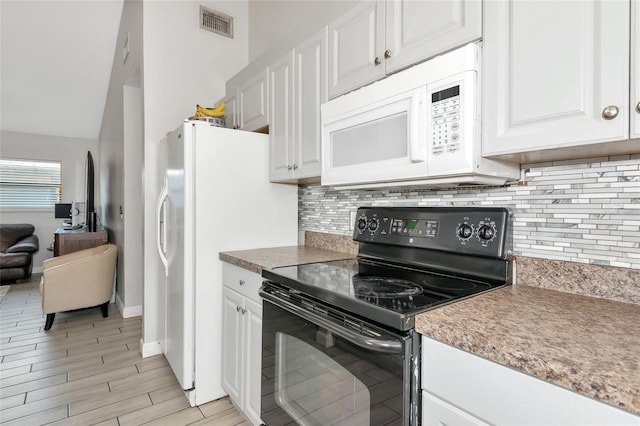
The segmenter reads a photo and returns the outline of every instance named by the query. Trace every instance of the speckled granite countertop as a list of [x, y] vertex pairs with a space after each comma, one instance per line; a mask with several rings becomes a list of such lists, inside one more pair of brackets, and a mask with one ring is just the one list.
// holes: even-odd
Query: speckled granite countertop
[[256, 273], [261, 274], [263, 269], [268, 269], [281, 266], [285, 266], [309, 263], [354, 258], [356, 254], [335, 251], [321, 248], [306, 246], [291, 246], [287, 247], [281, 247], [249, 250], [226, 252], [219, 253], [219, 259], [225, 262], [238, 266]]
[[524, 285], [515, 285], [493, 291], [420, 314], [416, 318], [416, 330], [422, 334], [498, 363], [508, 366], [547, 381], [640, 415], [640, 305], [609, 300]]

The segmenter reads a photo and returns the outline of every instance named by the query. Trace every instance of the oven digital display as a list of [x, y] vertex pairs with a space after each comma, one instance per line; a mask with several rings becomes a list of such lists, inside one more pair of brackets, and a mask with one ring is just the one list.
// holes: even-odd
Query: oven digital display
[[436, 238], [438, 233], [438, 228], [439, 222], [435, 220], [397, 219], [392, 219], [391, 223], [390, 234], [393, 235], [398, 235], [415, 237]]

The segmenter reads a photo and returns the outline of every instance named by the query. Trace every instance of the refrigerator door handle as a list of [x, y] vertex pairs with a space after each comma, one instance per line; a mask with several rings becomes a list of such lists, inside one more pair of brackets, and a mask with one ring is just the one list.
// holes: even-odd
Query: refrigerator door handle
[[158, 253], [164, 267], [165, 277], [168, 277], [168, 261], [165, 253], [166, 243], [166, 217], [163, 217], [162, 213], [164, 208], [164, 204], [168, 196], [168, 181], [165, 177], [163, 187], [159, 195], [156, 211], [157, 215], [156, 240]]

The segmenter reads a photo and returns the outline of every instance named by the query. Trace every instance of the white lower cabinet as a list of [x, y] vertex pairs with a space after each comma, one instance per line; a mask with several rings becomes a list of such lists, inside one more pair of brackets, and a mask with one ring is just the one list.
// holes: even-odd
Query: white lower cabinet
[[262, 307], [258, 291], [261, 281], [260, 275], [229, 264], [223, 263], [223, 328], [222, 383], [223, 387], [235, 404], [255, 426], [262, 423], [260, 419], [261, 349]]
[[422, 341], [422, 425], [484, 425], [488, 424], [505, 425], [564, 425], [640, 425], [640, 417], [628, 412], [577, 393], [423, 336]]

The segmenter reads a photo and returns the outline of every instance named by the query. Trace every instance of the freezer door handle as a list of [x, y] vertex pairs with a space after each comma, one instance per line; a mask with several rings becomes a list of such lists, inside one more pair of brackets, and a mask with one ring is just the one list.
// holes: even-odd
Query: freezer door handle
[[166, 217], [162, 214], [168, 194], [168, 181], [165, 177], [163, 187], [159, 195], [157, 205], [157, 211], [156, 209], [157, 216], [156, 239], [158, 254], [163, 264], [166, 278], [168, 275], [168, 261], [165, 253], [166, 245]]

